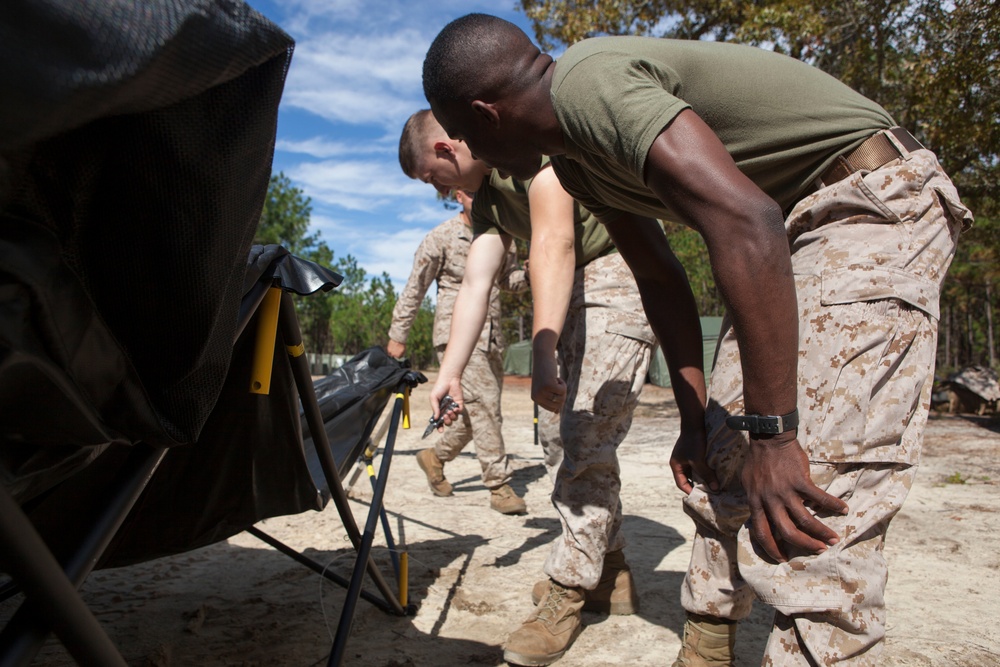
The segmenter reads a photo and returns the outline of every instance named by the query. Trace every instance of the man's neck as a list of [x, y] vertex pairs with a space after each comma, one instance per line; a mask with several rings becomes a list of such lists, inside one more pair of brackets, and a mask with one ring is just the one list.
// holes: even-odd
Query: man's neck
[[537, 112], [535, 116], [536, 128], [543, 153], [548, 156], [565, 154], [566, 150], [563, 132], [554, 111], [551, 99], [551, 91], [552, 79], [556, 63], [550, 57], [548, 63], [533, 92], [533, 105]]

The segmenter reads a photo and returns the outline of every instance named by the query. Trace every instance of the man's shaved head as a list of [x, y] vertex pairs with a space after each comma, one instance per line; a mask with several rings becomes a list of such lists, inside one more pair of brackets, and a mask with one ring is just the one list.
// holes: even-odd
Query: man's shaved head
[[431, 44], [423, 64], [423, 83], [425, 95], [433, 107], [458, 102], [469, 102], [474, 99], [493, 96], [516, 84], [521, 73], [511, 65], [525, 47], [533, 48], [531, 42], [521, 29], [512, 23], [491, 15], [473, 13], [459, 18], [446, 25]]
[[469, 14], [453, 21], [444, 27], [432, 43], [424, 62], [423, 71], [424, 92], [435, 117], [449, 138], [462, 141], [474, 157], [501, 172], [523, 180], [531, 178], [537, 173], [546, 150], [560, 151], [562, 134], [551, 105], [549, 83], [554, 61], [535, 46], [524, 32], [513, 23], [486, 14]]
[[416, 178], [421, 158], [425, 156], [428, 146], [434, 141], [448, 137], [432, 114], [430, 108], [414, 113], [407, 121], [402, 132], [399, 145], [399, 157], [400, 165], [404, 173], [412, 178]]

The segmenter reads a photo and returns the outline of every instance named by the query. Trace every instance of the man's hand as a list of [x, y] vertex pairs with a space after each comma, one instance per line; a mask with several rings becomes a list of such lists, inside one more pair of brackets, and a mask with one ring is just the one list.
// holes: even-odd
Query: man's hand
[[[447, 395], [451, 396], [458, 408], [447, 410], [443, 416], [445, 425], [450, 425], [457, 420], [464, 406], [464, 400], [461, 387], [461, 376], [452, 376], [441, 373], [431, 391], [430, 400], [432, 415], [436, 420], [439, 416], [441, 400]], [[442, 427], [439, 431], [444, 431]]]
[[555, 413], [559, 413], [565, 403], [567, 392], [566, 383], [558, 377], [557, 365], [554, 357], [547, 355], [538, 355], [532, 362], [532, 385], [531, 392], [532, 400], [541, 407]]
[[752, 438], [742, 472], [742, 481], [749, 505], [752, 537], [774, 561], [785, 562], [787, 549], [783, 550], [778, 543], [814, 553], [820, 553], [839, 541], [838, 534], [814, 516], [807, 503], [819, 511], [847, 514], [848, 507], [845, 502], [823, 491], [812, 482], [809, 473], [809, 461], [792, 432], [761, 439]]
[[406, 347], [405, 343], [400, 343], [390, 338], [385, 348], [387, 352], [391, 357], [398, 359], [405, 357]]
[[674, 446], [669, 463], [677, 487], [687, 495], [691, 493], [696, 482], [703, 482], [713, 491], [718, 490], [718, 482], [714, 471], [708, 465], [706, 460], [707, 450], [707, 437], [703, 428], [699, 430], [682, 430]]

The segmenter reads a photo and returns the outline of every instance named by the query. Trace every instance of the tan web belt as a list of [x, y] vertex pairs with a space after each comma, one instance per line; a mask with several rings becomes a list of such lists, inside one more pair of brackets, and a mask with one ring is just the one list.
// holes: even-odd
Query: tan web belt
[[[892, 127], [871, 136], [854, 149], [846, 154], [838, 156], [816, 181], [816, 189], [828, 186], [841, 180], [858, 171], [872, 171], [904, 156], [912, 151], [919, 150], [924, 147], [902, 127]], [[890, 132], [907, 152], [902, 152], [889, 137]]]

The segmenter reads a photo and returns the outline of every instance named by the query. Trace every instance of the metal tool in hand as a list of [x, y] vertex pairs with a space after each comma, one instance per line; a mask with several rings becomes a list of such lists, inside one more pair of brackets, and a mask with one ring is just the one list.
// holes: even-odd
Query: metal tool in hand
[[452, 409], [457, 409], [459, 406], [450, 395], [445, 395], [441, 400], [439, 406], [439, 416], [436, 420], [432, 415], [429, 419], [429, 423], [422, 437], [423, 440], [435, 430], [441, 427], [444, 423], [444, 416], [446, 412]]

